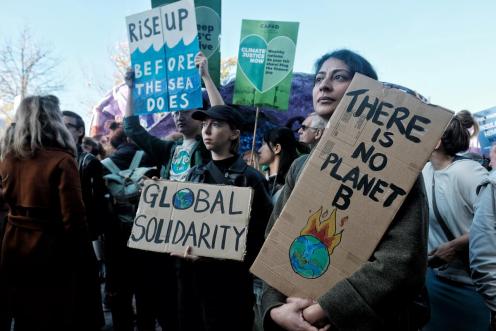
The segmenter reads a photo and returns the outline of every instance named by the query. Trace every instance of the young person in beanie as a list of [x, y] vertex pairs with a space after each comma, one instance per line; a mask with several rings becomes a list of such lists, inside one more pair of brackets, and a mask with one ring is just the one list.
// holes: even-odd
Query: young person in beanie
[[254, 192], [247, 241], [247, 249], [244, 261], [238, 261], [209, 258], [186, 255], [186, 259], [192, 260], [191, 265], [192, 275], [190, 279], [180, 279], [181, 287], [191, 288], [196, 294], [195, 303], [188, 302], [192, 297], [180, 298], [181, 303], [187, 307], [195, 306], [200, 309], [186, 311], [181, 324], [184, 330], [189, 330], [188, 325], [189, 321], [199, 321], [200, 328], [194, 329], [208, 331], [239, 330], [252, 331], [254, 316], [253, 307], [254, 303], [253, 284], [253, 276], [249, 273], [249, 268], [259, 251], [264, 241], [264, 231], [272, 209], [271, 200], [267, 188], [267, 183], [262, 174], [246, 164], [242, 157], [238, 153], [240, 130], [242, 119], [239, 111], [229, 106], [221, 105], [213, 107], [206, 111], [197, 111], [192, 114], [193, 119], [202, 121], [202, 137], [206, 148], [210, 151], [212, 159], [208, 164], [193, 167], [186, 180], [199, 183], [222, 184], [253, 188]]

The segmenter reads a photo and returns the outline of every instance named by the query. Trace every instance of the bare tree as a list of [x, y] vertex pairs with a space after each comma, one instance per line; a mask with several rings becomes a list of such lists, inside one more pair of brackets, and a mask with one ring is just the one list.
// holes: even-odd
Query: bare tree
[[115, 47], [111, 55], [111, 60], [115, 67], [116, 71], [114, 74], [114, 79], [116, 84], [122, 83], [124, 81], [124, 77], [127, 70], [131, 66], [130, 59], [129, 50], [129, 46], [127, 42], [119, 42]]
[[237, 58], [235, 57], [227, 57], [229, 58], [222, 59], [221, 62], [220, 71], [220, 75], [221, 85], [225, 85], [235, 78], [237, 63]]
[[16, 96], [20, 96], [21, 99], [30, 94], [45, 94], [60, 90], [63, 86], [62, 82], [57, 78], [56, 69], [60, 61], [53, 56], [53, 49], [41, 46], [35, 42], [29, 29], [26, 26], [19, 34], [18, 38], [14, 42], [10, 41], [4, 41], [4, 45], [0, 47], [0, 98], [7, 103], [13, 103]]
[[80, 100], [79, 103], [91, 111], [96, 104], [106, 95], [111, 91], [113, 87], [123, 83], [125, 73], [130, 64], [129, 48], [127, 42], [119, 42], [108, 48], [109, 62], [113, 70], [110, 74], [109, 71], [96, 71], [93, 64], [80, 64], [80, 70], [88, 92], [84, 95], [84, 99]]

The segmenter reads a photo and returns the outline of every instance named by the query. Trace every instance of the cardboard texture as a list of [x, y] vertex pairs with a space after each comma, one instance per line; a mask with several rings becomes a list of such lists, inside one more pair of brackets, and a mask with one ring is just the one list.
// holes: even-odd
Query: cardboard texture
[[135, 113], [139, 115], [152, 113], [176, 111], [195, 109], [202, 106], [201, 78], [193, 60], [199, 51], [198, 35], [195, 9], [193, 0], [181, 0], [168, 5], [161, 6], [144, 12], [126, 17], [126, 21], [131, 61], [135, 74], [135, 83], [133, 89], [133, 100]]
[[188, 246], [192, 248], [190, 254], [199, 256], [238, 260], [243, 260], [246, 249], [246, 241], [252, 196], [252, 188], [159, 180], [146, 180], [144, 186], [130, 237], [128, 241], [128, 247], [164, 253], [184, 253]]
[[385, 88], [381, 83], [356, 73], [354, 78], [342, 100], [335, 111], [321, 140], [309, 158], [293, 191], [251, 269], [253, 273], [287, 296], [317, 298], [326, 292], [342, 279], [359, 269], [369, 258], [403, 202], [454, 113], [443, 108], [423, 103], [415, 97], [396, 89]]

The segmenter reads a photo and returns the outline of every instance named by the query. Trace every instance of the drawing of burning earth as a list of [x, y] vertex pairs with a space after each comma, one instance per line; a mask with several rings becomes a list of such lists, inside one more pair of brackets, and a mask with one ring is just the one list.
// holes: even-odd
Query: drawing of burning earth
[[[321, 221], [322, 211], [322, 207], [310, 216], [306, 225], [300, 233], [300, 236], [296, 238], [290, 246], [289, 255], [292, 268], [297, 274], [305, 278], [312, 279], [317, 278], [324, 274], [328, 268], [330, 263], [330, 257], [336, 247], [340, 244], [343, 230], [337, 232], [336, 225], [336, 209], [333, 210], [329, 218]], [[340, 225], [342, 228], [347, 220], [347, 216], [340, 221]]]

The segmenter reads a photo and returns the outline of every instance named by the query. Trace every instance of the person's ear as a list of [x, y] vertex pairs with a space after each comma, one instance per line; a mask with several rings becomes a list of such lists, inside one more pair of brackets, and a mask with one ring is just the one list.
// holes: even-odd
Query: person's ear
[[278, 155], [279, 154], [281, 153], [282, 149], [281, 145], [280, 144], [276, 144], [276, 145], [272, 147], [274, 154]]
[[322, 137], [324, 130], [325, 129], [320, 129], [320, 128], [316, 130], [315, 139], [316, 140], [320, 140], [321, 136]]
[[79, 127], [78, 130], [78, 136], [79, 138], [84, 137], [85, 131], [84, 133], [84, 129], [81, 127]]
[[235, 140], [240, 137], [240, 130], [236, 129], [237, 130], [232, 130], [231, 139], [231, 140]]

